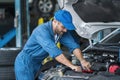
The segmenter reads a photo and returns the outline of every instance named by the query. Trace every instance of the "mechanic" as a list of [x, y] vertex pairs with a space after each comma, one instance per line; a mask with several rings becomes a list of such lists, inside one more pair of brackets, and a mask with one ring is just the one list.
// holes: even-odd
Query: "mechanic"
[[90, 63], [86, 61], [83, 57], [80, 49], [78, 44], [74, 41], [73, 37], [70, 35], [69, 30], [75, 30], [75, 28], [72, 22], [72, 17], [70, 13], [68, 11], [64, 10], [59, 10], [55, 13], [54, 18], [54, 19], [49, 21], [45, 23], [40, 25], [34, 29], [30, 37], [26, 43], [24, 47], [21, 51], [16, 58], [15, 63], [15, 70], [16, 80], [34, 80], [36, 74], [41, 67], [42, 65], [42, 61], [48, 56], [52, 57], [52, 58], [57, 60], [59, 62], [67, 66], [73, 70], [77, 72], [81, 72], [81, 70], [82, 70], [80, 66], [74, 65], [65, 57], [61, 49], [59, 49], [56, 45], [57, 42], [60, 41], [60, 43], [66, 46], [70, 51], [72, 53], [78, 58], [81, 63], [82, 67], [87, 70], [90, 70], [91, 65], [90, 64]]

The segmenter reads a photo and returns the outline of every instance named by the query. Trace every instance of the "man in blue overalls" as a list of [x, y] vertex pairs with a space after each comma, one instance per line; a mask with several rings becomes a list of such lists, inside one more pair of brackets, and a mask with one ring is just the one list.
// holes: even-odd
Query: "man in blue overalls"
[[72, 17], [70, 13], [68, 11], [64, 10], [59, 10], [55, 13], [54, 18], [54, 19], [47, 22], [41, 25], [40, 25], [34, 29], [30, 37], [26, 43], [24, 47], [21, 52], [20, 52], [16, 58], [15, 63], [15, 70], [16, 80], [34, 80], [35, 76], [35, 75], [39, 69], [40, 69], [42, 65], [42, 61], [48, 56], [49, 56], [55, 59], [59, 62], [67, 66], [73, 70], [77, 72], [81, 72], [81, 67], [79, 66], [73, 65], [64, 55], [61, 49], [59, 49], [56, 45], [57, 42], [60, 41], [60, 43], [68, 47], [69, 51], [74, 54], [81, 63], [83, 69], [90, 70], [89, 68], [91, 67], [90, 63], [86, 61], [83, 57], [80, 49], [78, 44], [74, 41], [73, 37], [70, 35], [69, 30], [75, 30], [75, 28], [72, 22]]

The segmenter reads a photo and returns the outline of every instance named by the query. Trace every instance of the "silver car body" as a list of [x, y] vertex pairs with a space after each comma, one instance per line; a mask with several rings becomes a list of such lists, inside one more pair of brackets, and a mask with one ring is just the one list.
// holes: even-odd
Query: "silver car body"
[[[73, 7], [73, 5], [79, 1], [80, 0], [58, 0], [58, 3], [60, 7], [61, 8], [65, 10], [68, 10], [71, 14], [73, 18], [73, 22], [76, 28], [76, 31], [78, 34], [79, 35], [82, 37], [89, 39], [93, 39], [94, 34], [99, 31], [104, 29], [113, 28], [120, 28], [120, 22], [116, 21], [112, 22], [87, 22], [83, 21], [83, 20], [80, 15], [76, 13]], [[86, 0], [84, 3], [83, 1], [83, 4], [87, 4], [87, 1], [89, 2], [91, 1], [89, 0]]]

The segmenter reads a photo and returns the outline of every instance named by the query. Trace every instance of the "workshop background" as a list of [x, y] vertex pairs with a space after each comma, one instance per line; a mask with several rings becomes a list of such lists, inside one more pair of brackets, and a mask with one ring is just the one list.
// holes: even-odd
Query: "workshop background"
[[[68, 0], [0, 0], [0, 80], [15, 80], [15, 74], [14, 74], [14, 61], [18, 53], [22, 48], [31, 34], [33, 29], [39, 25], [53, 18], [54, 13], [56, 10], [64, 8], [62, 6], [64, 6], [67, 3]], [[79, 34], [78, 30], [76, 33], [75, 31], [71, 31], [71, 34], [74, 36], [75, 40], [80, 44], [81, 47], [80, 46], [81, 50], [83, 50], [83, 53], [85, 50], [86, 52], [91, 52], [92, 51], [92, 53], [100, 52], [101, 51], [101, 53], [114, 53], [115, 52], [117, 54], [119, 53], [119, 55], [116, 55], [119, 56], [117, 59], [120, 62], [120, 28], [117, 29], [116, 28], [107, 29], [95, 33], [91, 42], [89, 39], [87, 39], [85, 37], [82, 37], [80, 36], [81, 34]], [[99, 23], [99, 19], [102, 21], [102, 17], [107, 18], [104, 16], [101, 17], [101, 16], [96, 18], [96, 16], [98, 16], [102, 14], [102, 11], [100, 12], [101, 14], [99, 14], [99, 11], [97, 12], [97, 6], [96, 9], [93, 8], [91, 9], [92, 12], [92, 9], [94, 9], [92, 13], [94, 13], [95, 11], [94, 10], [96, 10], [96, 13], [95, 14], [92, 14], [90, 13], [90, 16], [89, 13], [90, 11], [89, 11], [91, 7], [82, 7], [83, 5], [81, 6], [82, 8], [78, 8], [78, 3], [82, 4], [85, 1], [86, 1], [85, 4], [87, 4], [88, 2], [92, 2], [93, 1], [95, 4], [98, 4], [97, 2], [94, 2], [94, 1], [97, 1], [97, 0], [70, 0], [70, 1], [76, 1], [77, 2], [78, 1], [78, 3], [76, 5], [75, 4], [73, 6], [75, 8], [76, 12], [80, 13], [80, 15], [79, 16], [83, 16], [81, 17], [86, 23], [93, 22], [98, 20]], [[94, 44], [101, 40], [101, 39], [103, 39], [101, 42], [106, 43], [106, 42], [113, 43], [114, 41], [119, 42], [117, 43], [117, 49], [112, 50], [113, 49], [113, 46], [112, 49], [109, 47], [110, 49], [108, 49], [106, 50], [106, 48], [105, 49], [103, 49], [103, 44], [99, 46], [101, 48], [93, 47], [93, 48], [91, 48], [91, 43], [94, 43]], [[116, 11], [117, 14], [120, 14], [120, 4], [117, 4], [119, 2], [120, 3], [120, 1], [119, 0], [105, 0], [109, 2], [109, 1], [112, 1], [112, 3], [116, 3], [114, 5], [117, 6]], [[103, 39], [105, 37], [110, 33], [115, 30], [117, 31], [117, 34], [115, 33], [115, 35], [114, 34], [112, 34], [107, 37], [107, 40], [106, 39]], [[117, 16], [117, 17], [114, 18], [117, 20], [117, 22], [120, 22], [120, 15], [119, 16], [112, 14], [112, 17]], [[66, 47], [58, 44], [64, 50], [65, 53], [68, 53], [68, 51]], [[111, 23], [112, 21], [115, 22], [115, 20], [106, 19], [105, 21], [102, 22], [107, 23], [107, 20], [110, 20]], [[98, 56], [93, 58], [96, 58], [95, 60], [96, 62], [99, 61], [97, 60]], [[60, 5], [60, 2], [66, 3], [62, 5]], [[78, 11], [79, 9], [84, 12], [84, 13]], [[95, 15], [95, 18], [92, 17], [91, 15]], [[117, 23], [117, 26], [120, 26], [119, 23]], [[104, 2], [104, 0], [98, 0], [98, 1], [103, 1]], [[105, 44], [104, 46], [108, 46], [108, 44], [107, 45]], [[66, 9], [67, 4], [64, 9]], [[87, 25], [86, 27], [89, 27], [89, 25]], [[114, 44], [109, 44], [109, 46]], [[98, 15], [96, 15], [96, 13], [98, 13]], [[103, 27], [104, 25], [100, 26]], [[69, 7], [68, 7], [68, 10], [69, 10]], [[109, 38], [111, 36], [112, 38]], [[86, 57], [86, 54], [85, 54], [85, 57]], [[99, 58], [101, 58], [100, 55]], [[87, 11], [86, 9], [88, 9]], [[86, 15], [88, 15], [87, 17]], [[93, 21], [91, 21], [92, 19]], [[99, 25], [97, 25], [98, 27]], [[83, 29], [85, 29], [84, 27]], [[114, 46], [114, 48], [116, 47]], [[115, 56], [115, 58], [117, 57]], [[109, 6], [109, 5], [106, 5]], [[84, 25], [81, 25], [84, 26]], [[86, 48], [87, 48], [87, 51]]]
[[54, 11], [56, 11], [59, 7], [56, 0], [0, 0], [0, 80], [15, 80], [14, 71], [14, 67], [13, 69], [14, 63], [15, 57], [16, 57], [18, 53], [24, 45], [24, 44], [30, 35], [33, 29], [38, 25], [51, 19], [53, 16]]

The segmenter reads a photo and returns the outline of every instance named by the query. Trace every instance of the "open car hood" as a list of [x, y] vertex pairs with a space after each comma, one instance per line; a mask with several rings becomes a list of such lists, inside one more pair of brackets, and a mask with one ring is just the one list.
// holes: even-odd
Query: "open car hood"
[[58, 5], [59, 3], [60, 8], [67, 10], [70, 12], [73, 18], [73, 24], [74, 24], [76, 28], [76, 32], [82, 37], [89, 39], [92, 39], [95, 33], [101, 30], [109, 28], [120, 28], [120, 0], [58, 0]]

